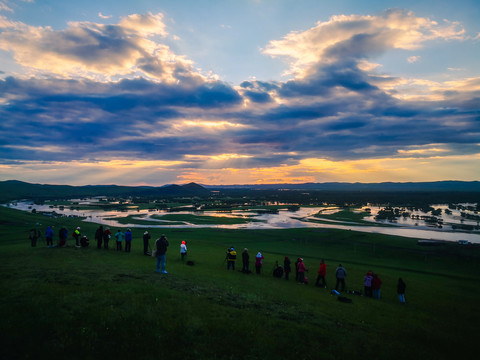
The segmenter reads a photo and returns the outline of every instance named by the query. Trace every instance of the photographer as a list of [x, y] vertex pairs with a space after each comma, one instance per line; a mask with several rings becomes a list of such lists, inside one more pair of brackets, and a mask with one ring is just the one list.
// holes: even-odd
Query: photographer
[[235, 271], [235, 263], [237, 254], [235, 250], [232, 246], [229, 250], [228, 248], [226, 253], [227, 265], [227, 269], [228, 271], [231, 267], [233, 271], [234, 269]]

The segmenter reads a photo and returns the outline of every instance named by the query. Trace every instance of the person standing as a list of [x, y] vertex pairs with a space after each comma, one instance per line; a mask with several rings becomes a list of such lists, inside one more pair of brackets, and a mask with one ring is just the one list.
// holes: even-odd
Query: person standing
[[72, 235], [74, 237], [76, 244], [75, 242], [75, 247], [80, 248], [80, 239], [81, 235], [80, 231], [80, 227], [77, 227], [75, 231], [74, 231]]
[[31, 229], [29, 233], [29, 238], [31, 242], [31, 247], [36, 247], [37, 241], [40, 236], [40, 231], [35, 228], [33, 229]]
[[258, 253], [255, 258], [255, 264], [256, 272], [257, 274], [261, 274], [261, 270], [263, 263], [264, 256], [259, 252]]
[[106, 227], [105, 231], [103, 233], [103, 239], [104, 249], [107, 249], [108, 251], [108, 247], [109, 241], [111, 237], [111, 232], [109, 228], [110, 227]]
[[242, 272], [247, 274], [250, 272], [249, 269], [249, 256], [248, 249], [246, 248], [244, 248], [244, 250], [242, 253]]
[[103, 227], [101, 224], [97, 230], [96, 230], [95, 234], [95, 238], [97, 242], [97, 248], [100, 249], [102, 248], [103, 235], [104, 231], [103, 232]]
[[124, 237], [124, 233], [119, 229], [115, 235], [116, 241], [116, 250], [118, 251], [122, 251], [122, 244]]
[[336, 283], [335, 290], [339, 291], [338, 290], [338, 287], [341, 283], [341, 290], [344, 291], [345, 289], [345, 279], [347, 275], [346, 271], [343, 267], [342, 264], [339, 264], [338, 268], [337, 268], [335, 273], [336, 277]]
[[299, 258], [298, 261], [297, 267], [298, 271], [298, 282], [301, 284], [305, 284], [305, 272], [308, 271], [305, 266], [304, 261], [303, 263], [303, 258]]
[[380, 278], [379, 278], [377, 274], [373, 274], [372, 286], [373, 290], [373, 297], [376, 299], [380, 299], [381, 293], [381, 288], [382, 282]]
[[125, 252], [130, 252], [131, 249], [132, 237], [133, 239], [132, 234], [130, 227], [125, 233]]
[[295, 263], [295, 281], [297, 281], [298, 283], [299, 278], [298, 267], [299, 261], [300, 263], [300, 258], [297, 258], [296, 262]]
[[366, 275], [364, 277], [364, 286], [365, 296], [370, 297], [372, 297], [373, 296], [372, 285], [373, 278], [372, 273], [371, 271], [368, 271]]
[[228, 271], [231, 267], [233, 271], [234, 269], [235, 271], [235, 267], [236, 257], [237, 255], [235, 250], [234, 247], [231, 247], [231, 248], [227, 250], [227, 269]]
[[145, 231], [143, 235], [143, 241], [144, 251], [144, 255], [151, 255], [148, 252], [149, 245], [149, 241], [151, 237], [151, 236], [148, 231]]
[[289, 275], [291, 271], [291, 262], [288, 256], [285, 256], [284, 261], [284, 267], [285, 279], [288, 280], [289, 280]]
[[406, 285], [402, 278], [399, 278], [398, 281], [397, 288], [397, 292], [400, 303], [404, 304], [406, 303], [405, 296]]
[[67, 228], [63, 227], [59, 230], [59, 241], [58, 246], [61, 247], [66, 247], [66, 242], [68, 234]]
[[[326, 273], [326, 265], [324, 259], [321, 259], [321, 262], [316, 281], [315, 286], [320, 287], [326, 288], [326, 283], [325, 279]], [[320, 284], [320, 279], [322, 282], [321, 286]]]
[[157, 251], [156, 254], [157, 261], [156, 262], [156, 271], [160, 273], [160, 264], [161, 266], [161, 273], [166, 274], [167, 274], [167, 272], [165, 268], [166, 262], [166, 256], [167, 248], [169, 245], [168, 241], [165, 235], [163, 233], [160, 238], [156, 240], [155, 245]]
[[47, 247], [54, 247], [53, 242], [53, 238], [54, 234], [53, 230], [51, 226], [48, 226], [46, 232], [45, 231], [45, 236]]
[[184, 258], [187, 254], [187, 249], [186, 242], [184, 241], [182, 241], [180, 247], [181, 260], [184, 261]]

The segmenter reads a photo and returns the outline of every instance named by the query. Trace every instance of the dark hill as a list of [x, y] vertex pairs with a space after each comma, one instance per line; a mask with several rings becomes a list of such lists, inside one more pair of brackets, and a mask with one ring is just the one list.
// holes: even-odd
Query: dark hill
[[211, 192], [200, 185], [193, 183], [182, 185], [170, 185], [162, 187], [151, 187], [145, 186], [137, 187], [110, 185], [96, 185], [80, 186], [58, 185], [33, 184], [15, 180], [9, 180], [7, 181], [0, 181], [0, 202], [5, 202], [14, 200], [25, 199], [73, 198], [78, 197], [107, 196], [117, 197], [117, 196], [152, 197], [184, 197], [207, 196]]

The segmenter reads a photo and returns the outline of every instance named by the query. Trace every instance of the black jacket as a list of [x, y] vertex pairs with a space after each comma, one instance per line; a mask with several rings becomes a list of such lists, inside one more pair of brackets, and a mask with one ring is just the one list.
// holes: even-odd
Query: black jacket
[[162, 236], [162, 237], [156, 240], [157, 255], [161, 255], [165, 254], [169, 245], [167, 238]]

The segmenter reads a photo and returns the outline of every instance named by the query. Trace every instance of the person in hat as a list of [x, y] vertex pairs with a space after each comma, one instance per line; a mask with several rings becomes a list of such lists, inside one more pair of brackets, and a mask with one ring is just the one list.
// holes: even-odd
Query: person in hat
[[228, 271], [231, 267], [233, 269], [231, 270], [235, 270], [235, 266], [236, 258], [237, 254], [233, 246], [231, 248], [227, 250], [227, 269]]
[[108, 247], [109, 241], [111, 237], [111, 232], [109, 227], [106, 227], [103, 234], [103, 239], [104, 249], [107, 249], [108, 251]]
[[256, 272], [257, 274], [261, 274], [261, 270], [263, 263], [264, 256], [260, 253], [262, 252], [258, 252], [258, 253], [255, 258], [255, 264]]
[[305, 266], [304, 261], [303, 263], [303, 258], [299, 258], [298, 261], [297, 267], [298, 271], [298, 282], [301, 284], [305, 284], [305, 272], [308, 271]]
[[181, 260], [184, 261], [184, 258], [187, 254], [187, 249], [186, 242], [184, 241], [182, 241], [180, 247]]
[[151, 255], [148, 253], [149, 241], [151, 237], [151, 236], [148, 231], [145, 231], [143, 235], [143, 251], [144, 255]]
[[81, 247], [80, 244], [81, 233], [80, 232], [80, 227], [77, 227], [75, 231], [74, 231], [72, 235], [74, 238], [76, 243], [75, 246], [76, 247], [78, 248]]

